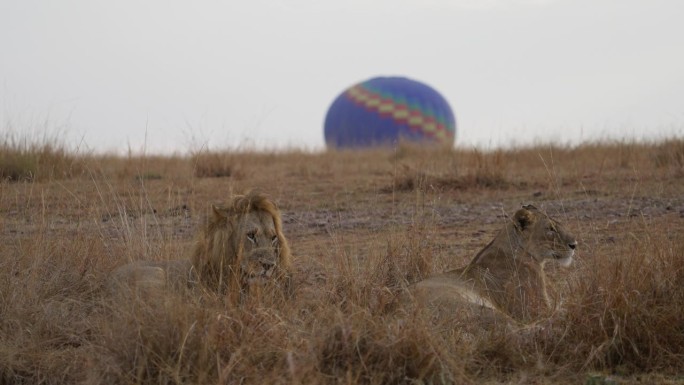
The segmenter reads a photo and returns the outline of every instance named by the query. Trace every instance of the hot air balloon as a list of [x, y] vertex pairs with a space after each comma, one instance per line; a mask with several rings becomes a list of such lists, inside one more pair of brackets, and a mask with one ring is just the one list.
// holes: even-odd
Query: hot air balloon
[[402, 77], [377, 77], [357, 84], [347, 89], [334, 100], [327, 113], [324, 125], [324, 133], [326, 144], [333, 148], [349, 148], [396, 144], [400, 140], [454, 146], [456, 126], [454, 115], [447, 101], [435, 90], [426, 84]]

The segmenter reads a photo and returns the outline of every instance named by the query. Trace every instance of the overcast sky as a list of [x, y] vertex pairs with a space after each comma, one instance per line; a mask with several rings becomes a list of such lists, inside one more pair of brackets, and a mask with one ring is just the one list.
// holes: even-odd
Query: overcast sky
[[206, 145], [214, 149], [238, 147], [323, 149], [323, 122], [328, 107], [344, 88], [377, 75], [399, 75], [425, 82], [439, 91], [450, 103], [457, 118], [457, 146], [490, 149], [512, 142], [523, 145], [538, 142], [573, 144], [596, 139], [643, 139], [684, 134], [684, 0], [252, 0], [248, 1], [114, 0], [0, 0], [0, 130], [27, 133], [43, 130], [44, 122], [71, 144], [98, 151], [125, 150], [155, 152], [186, 151]]

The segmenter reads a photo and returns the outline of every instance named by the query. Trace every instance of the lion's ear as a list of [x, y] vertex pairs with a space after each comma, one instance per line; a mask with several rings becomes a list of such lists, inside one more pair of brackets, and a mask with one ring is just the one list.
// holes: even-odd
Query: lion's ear
[[216, 220], [228, 218], [229, 214], [228, 211], [229, 210], [224, 207], [219, 206], [215, 205], [212, 205], [212, 210], [214, 217]]
[[524, 207], [520, 209], [515, 213], [514, 218], [515, 225], [521, 230], [527, 229], [530, 225], [534, 223], [535, 219], [534, 215], [531, 211]]

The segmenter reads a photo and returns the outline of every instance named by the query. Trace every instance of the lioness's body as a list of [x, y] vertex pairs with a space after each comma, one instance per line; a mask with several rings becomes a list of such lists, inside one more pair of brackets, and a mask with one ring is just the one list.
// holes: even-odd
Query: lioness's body
[[192, 254], [190, 259], [163, 261], [138, 261], [121, 266], [113, 271], [109, 280], [109, 286], [117, 292], [122, 286], [147, 290], [161, 289], [170, 287], [175, 289], [200, 287], [217, 292], [226, 293], [236, 299], [246, 292], [252, 284], [276, 284], [282, 289], [289, 292], [292, 261], [288, 244], [283, 234], [280, 214], [275, 205], [263, 195], [253, 193], [243, 196], [235, 196], [227, 206], [213, 207], [213, 212], [208, 221], [198, 234]]
[[430, 277], [409, 287], [412, 295], [419, 303], [426, 303], [444, 313], [459, 308], [484, 308], [491, 312], [497, 312], [523, 323], [535, 320], [548, 314], [555, 307], [548, 295], [544, 266], [547, 261], [556, 261], [565, 266], [571, 264], [576, 244], [575, 238], [567, 232], [555, 221], [532, 206], [524, 206], [504, 227], [497, 235], [467, 266]]

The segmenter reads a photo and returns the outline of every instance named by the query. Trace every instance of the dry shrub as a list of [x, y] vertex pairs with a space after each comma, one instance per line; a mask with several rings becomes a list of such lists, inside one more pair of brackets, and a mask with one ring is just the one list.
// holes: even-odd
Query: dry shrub
[[395, 300], [409, 284], [425, 277], [432, 273], [433, 257], [432, 252], [426, 243], [429, 232], [429, 225], [422, 223], [415, 223], [406, 230], [399, 232], [388, 241], [384, 250], [373, 250], [363, 257], [355, 256], [345, 252], [331, 255], [332, 264], [327, 267], [332, 270], [328, 273], [330, 289], [324, 292], [328, 295], [327, 301], [337, 304], [341, 309], [362, 308], [373, 314], [382, 315], [393, 309], [396, 304]]
[[476, 339], [469, 342], [473, 345], [470, 349], [469, 354], [462, 358], [466, 363], [465, 372], [470, 376], [474, 378], [491, 379], [498, 379], [503, 382], [515, 372], [535, 370], [535, 363], [533, 351], [529, 351], [516, 336], [510, 334], [503, 328], [489, 330], [486, 334], [478, 335]]
[[393, 319], [373, 317], [363, 313], [358, 313], [347, 316], [339, 315], [332, 325], [327, 326], [315, 349], [318, 356], [318, 367], [322, 374], [338, 379], [339, 383], [360, 384], [391, 384], [430, 383], [450, 383], [459, 382], [464, 379], [463, 368], [450, 356], [445, 344], [429, 331], [425, 324], [410, 323], [402, 324]]
[[98, 327], [99, 337], [93, 342], [100, 345], [101, 356], [95, 357], [90, 364], [106, 383], [210, 383], [259, 382], [261, 373], [270, 373], [284, 366], [287, 331], [278, 312], [266, 306], [226, 309], [226, 304], [216, 296], [207, 293], [201, 299], [167, 294], [156, 300], [136, 298], [128, 302], [115, 302], [110, 304], [102, 315]]
[[17, 181], [41, 181], [53, 179], [70, 178], [81, 174], [84, 170], [82, 160], [59, 142], [47, 139], [43, 142], [31, 142], [26, 139], [19, 139], [9, 136], [0, 140], [0, 180]]
[[67, 247], [57, 239], [50, 239], [43, 236], [45, 229], [32, 238], [16, 238], [15, 243], [7, 244], [0, 251], [0, 338], [2, 345], [0, 352], [0, 383], [14, 384], [55, 383], [72, 383], [82, 379], [83, 373], [84, 355], [92, 329], [87, 319], [94, 307], [93, 298], [98, 289], [93, 278], [96, 268], [88, 258], [88, 250], [92, 250], [91, 239], [82, 239]]
[[474, 165], [465, 177], [465, 181], [480, 187], [491, 188], [505, 188], [510, 185], [506, 177], [506, 163], [503, 151], [499, 150], [489, 153], [485, 153], [475, 150], [472, 155], [474, 158]]
[[615, 158], [618, 162], [619, 166], [623, 168], [628, 168], [633, 167], [635, 163], [639, 161], [639, 156], [641, 153], [642, 145], [633, 141], [620, 141], [614, 144], [617, 150]]
[[[514, 185], [505, 175], [505, 164], [501, 151], [487, 154], [475, 150], [471, 155], [474, 164], [470, 167], [452, 167], [445, 172], [437, 173], [431, 173], [402, 164], [400, 173], [395, 172], [391, 184], [380, 189], [381, 192], [388, 193], [399, 191], [440, 191], [475, 189], [497, 189], [504, 190]], [[466, 171], [458, 172], [459, 168]]]
[[204, 152], [206, 153], [196, 153], [191, 157], [191, 161], [194, 166], [194, 176], [201, 178], [236, 177], [240, 175], [234, 156], [228, 153]]
[[562, 348], [551, 355], [560, 361], [561, 357], [571, 353], [576, 357], [582, 357], [575, 364], [581, 369], [618, 370], [622, 372], [650, 372], [677, 373], [683, 371], [684, 341], [684, 288], [681, 283], [684, 278], [684, 237], [661, 232], [655, 229], [642, 228], [638, 233], [629, 233], [624, 240], [625, 244], [618, 252], [599, 256], [586, 262], [571, 290], [575, 293], [574, 300], [567, 304], [567, 334], [562, 341], [555, 341]]
[[429, 224], [417, 223], [394, 234], [385, 246], [377, 245], [361, 255], [352, 255], [344, 251], [333, 251], [328, 257], [326, 280], [313, 289], [317, 295], [301, 298], [295, 306], [308, 310], [302, 318], [309, 354], [299, 358], [302, 371], [293, 378], [306, 378], [308, 383], [377, 384], [442, 383], [453, 383], [464, 378], [463, 363], [450, 354], [449, 342], [432, 333], [427, 321], [417, 312], [405, 313], [399, 308], [397, 300], [405, 290], [408, 283], [431, 273], [432, 260], [431, 249], [424, 244]]
[[659, 144], [655, 146], [655, 154], [653, 158], [656, 167], [663, 168], [670, 167], [680, 172], [684, 171], [684, 139], [671, 139]]
[[188, 180], [192, 175], [192, 170], [189, 164], [187, 157], [176, 155], [164, 156], [140, 154], [135, 154], [129, 150], [126, 156], [121, 156], [114, 154], [97, 155], [86, 157], [84, 160], [88, 173], [88, 177], [102, 179], [108, 181], [116, 180], [117, 182], [124, 181], [134, 181], [138, 183], [165, 179], [174, 180]]
[[315, 300], [314, 310], [310, 316], [317, 321], [312, 326], [310, 339], [315, 359], [315, 372], [331, 383], [362, 384], [459, 383], [468, 377], [464, 373], [465, 361], [460, 347], [454, 344], [455, 340], [435, 333], [420, 311], [404, 311], [399, 303], [408, 283], [429, 275], [433, 264], [431, 250], [425, 243], [426, 235], [429, 231], [429, 224], [417, 223], [391, 237], [384, 249], [373, 249], [363, 256], [354, 256], [344, 253], [329, 255], [333, 262], [328, 280], [317, 290], [323, 293]]
[[437, 145], [426, 143], [423, 144], [409, 141], [400, 141], [393, 149], [389, 159], [393, 162], [405, 160], [417, 160], [420, 162], [425, 162], [430, 161], [439, 162], [450, 161], [455, 156], [455, 151], [452, 146]]
[[507, 175], [507, 163], [506, 154], [500, 150], [489, 152], [485, 152], [477, 150], [456, 152], [452, 149], [440, 147], [411, 146], [407, 144], [399, 147], [390, 159], [394, 162], [403, 162], [394, 169], [391, 184], [379, 189], [386, 193], [417, 190], [422, 191], [440, 192], [454, 190], [481, 189], [497, 189], [504, 190], [514, 185]]

